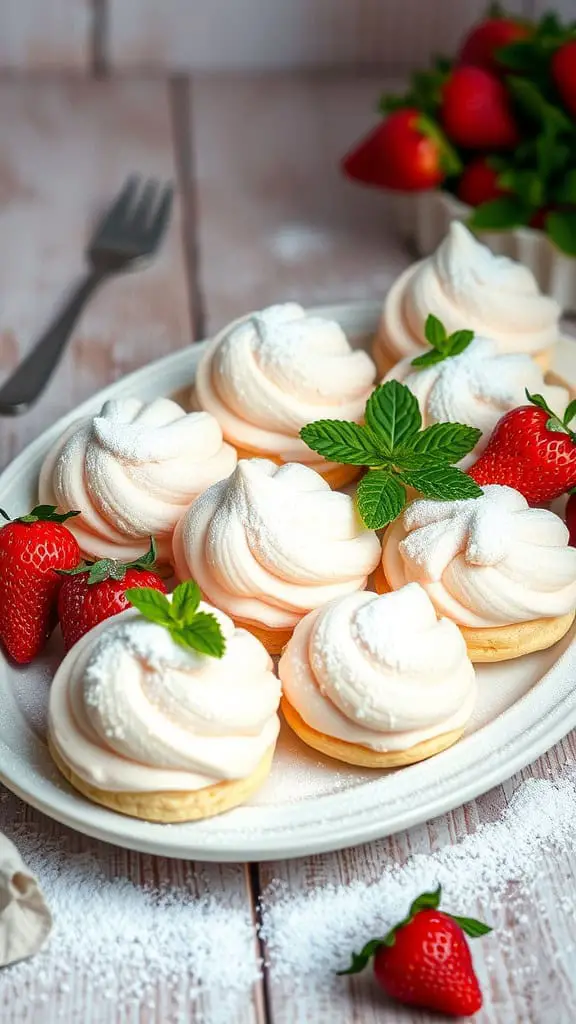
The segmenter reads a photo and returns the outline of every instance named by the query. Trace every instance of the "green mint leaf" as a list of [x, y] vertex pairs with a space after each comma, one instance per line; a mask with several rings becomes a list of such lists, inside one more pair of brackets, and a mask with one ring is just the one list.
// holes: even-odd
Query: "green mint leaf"
[[526, 169], [510, 169], [500, 174], [498, 178], [498, 185], [502, 188], [511, 191], [529, 206], [536, 208], [542, 205], [544, 198], [542, 177], [537, 171]]
[[173, 592], [171, 605], [172, 615], [179, 625], [185, 625], [190, 623], [194, 620], [201, 598], [201, 592], [196, 582], [192, 580], [188, 580], [178, 585]]
[[490, 933], [493, 929], [489, 926], [473, 918], [463, 917], [451, 914], [447, 915], [458, 924], [468, 937], [473, 938], [479, 937]]
[[571, 132], [573, 126], [567, 114], [559, 107], [549, 102], [545, 97], [536, 83], [527, 77], [509, 75], [506, 79], [506, 83], [513, 97], [524, 113], [543, 124], [547, 123], [554, 126], [557, 130]]
[[447, 343], [447, 356], [450, 357], [456, 356], [462, 353], [470, 344], [474, 338], [474, 331], [470, 330], [459, 330], [452, 333], [449, 337]]
[[385, 470], [373, 470], [368, 472], [358, 485], [356, 496], [358, 511], [365, 525], [370, 529], [376, 530], [382, 528], [396, 519], [406, 504], [406, 493], [404, 488], [397, 478]]
[[400, 478], [405, 484], [418, 490], [424, 497], [437, 500], [459, 500], [479, 497], [484, 492], [475, 481], [457, 468], [438, 463], [434, 463], [416, 470], [402, 469], [399, 474]]
[[546, 233], [554, 244], [563, 252], [570, 256], [576, 256], [576, 211], [554, 211], [549, 213], [546, 219]]
[[569, 426], [572, 420], [576, 415], [576, 399], [573, 399], [568, 405], [565, 411], [563, 419], [564, 424], [567, 428]]
[[165, 627], [172, 629], [175, 625], [170, 602], [164, 594], [152, 588], [130, 588], [125, 591], [125, 595], [129, 601], [140, 613], [143, 617]]
[[452, 464], [459, 461], [472, 451], [482, 436], [482, 430], [457, 423], [438, 423], [428, 427], [418, 434], [413, 447], [414, 452], [424, 455], [433, 456], [437, 460], [448, 464]]
[[358, 424], [340, 420], [318, 420], [303, 427], [300, 432], [301, 439], [312, 449], [329, 461], [362, 466], [377, 466], [382, 464], [386, 454], [378, 450], [370, 433]]
[[504, 230], [528, 223], [532, 210], [517, 196], [504, 196], [499, 198], [482, 203], [474, 209], [467, 222], [469, 227], [473, 230]]
[[411, 362], [412, 367], [423, 368], [434, 365], [442, 361], [446, 358], [443, 352], [435, 350], [430, 350], [421, 355], [414, 358]]
[[417, 400], [408, 387], [395, 380], [390, 380], [376, 388], [368, 400], [365, 413], [366, 426], [384, 446], [384, 451], [390, 453], [399, 445], [416, 435], [421, 426], [422, 420]]
[[448, 336], [445, 328], [441, 321], [433, 314], [429, 313], [425, 322], [424, 334], [426, 339], [432, 347], [443, 353]]
[[220, 658], [224, 655], [226, 645], [220, 624], [213, 614], [206, 612], [197, 612], [192, 620], [184, 625], [172, 625], [170, 632], [175, 642], [182, 646], [211, 657]]
[[365, 969], [370, 960], [374, 955], [385, 943], [385, 939], [372, 939], [363, 948], [359, 954], [353, 953], [351, 965], [348, 969], [336, 972], [340, 976], [358, 973]]
[[534, 47], [531, 41], [518, 41], [498, 48], [496, 50], [494, 54], [498, 62], [502, 67], [511, 71], [523, 72], [531, 72], [534, 67]]

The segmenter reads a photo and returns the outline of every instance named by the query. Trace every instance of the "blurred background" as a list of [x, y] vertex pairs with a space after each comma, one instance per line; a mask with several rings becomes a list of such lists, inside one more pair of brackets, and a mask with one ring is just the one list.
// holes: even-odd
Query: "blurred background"
[[[205, 71], [379, 66], [390, 74], [406, 71], [422, 63], [433, 50], [453, 51], [466, 28], [486, 12], [485, 0], [4, 0], [0, 18], [0, 68], [18, 71], [63, 70], [84, 73], [150, 71]], [[508, 0], [506, 10], [512, 14], [535, 17], [552, 8], [567, 18], [576, 12], [575, 0]]]

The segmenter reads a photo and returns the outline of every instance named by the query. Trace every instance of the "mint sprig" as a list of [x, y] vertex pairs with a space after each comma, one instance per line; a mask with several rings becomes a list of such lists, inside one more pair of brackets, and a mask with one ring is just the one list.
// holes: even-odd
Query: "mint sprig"
[[428, 314], [425, 325], [425, 336], [432, 349], [413, 359], [411, 365], [417, 368], [421, 368], [437, 364], [447, 358], [458, 355], [464, 351], [474, 338], [474, 332], [470, 330], [458, 330], [449, 335], [441, 321], [432, 314]]
[[218, 619], [212, 613], [198, 610], [201, 598], [200, 589], [194, 581], [190, 580], [178, 585], [173, 593], [171, 602], [167, 596], [152, 588], [129, 588], [125, 593], [127, 598], [143, 617], [167, 629], [174, 642], [181, 646], [215, 658], [221, 658], [225, 652], [226, 642]]
[[[453, 466], [476, 446], [481, 436], [479, 429], [461, 424], [438, 424], [422, 429], [422, 419], [417, 400], [408, 387], [393, 379], [377, 387], [367, 401], [364, 426], [337, 420], [320, 420], [307, 425], [300, 432], [300, 436], [311, 449], [329, 460], [347, 464], [368, 466], [369, 471], [357, 487], [357, 503], [359, 514], [368, 529], [381, 529], [399, 516], [407, 502], [406, 486], [413, 487], [426, 497], [447, 500], [475, 498], [482, 494], [481, 488], [468, 476]], [[368, 452], [367, 457], [361, 458], [363, 452]]]
[[[370, 960], [380, 948], [385, 947], [391, 948], [395, 945], [397, 933], [404, 927], [410, 924], [420, 912], [428, 910], [437, 910], [440, 906], [442, 895], [440, 884], [435, 891], [423, 893], [412, 902], [407, 916], [398, 923], [383, 937], [370, 940], [363, 948], [359, 954], [353, 953], [351, 965], [348, 969], [336, 972], [340, 975], [345, 975], [358, 973], [364, 969]], [[457, 923], [467, 936], [471, 938], [481, 937], [491, 932], [491, 927], [475, 919], [454, 915], [442, 910], [442, 914]]]
[[538, 394], [531, 394], [526, 390], [526, 397], [531, 404], [541, 409], [547, 413], [549, 417], [546, 424], [546, 428], [553, 432], [565, 433], [570, 436], [571, 440], [576, 443], [576, 432], [570, 429], [569, 425], [576, 414], [576, 400], [572, 400], [568, 405], [563, 416], [560, 416], [552, 410], [542, 395]]

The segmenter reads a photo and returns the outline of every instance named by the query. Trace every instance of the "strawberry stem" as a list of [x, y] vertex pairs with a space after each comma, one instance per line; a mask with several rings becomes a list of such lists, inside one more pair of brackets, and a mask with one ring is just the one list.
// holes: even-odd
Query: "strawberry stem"
[[88, 585], [94, 585], [110, 579], [120, 582], [124, 580], [128, 569], [145, 570], [154, 571], [156, 567], [157, 550], [155, 540], [151, 537], [149, 550], [137, 559], [126, 563], [114, 559], [106, 558], [93, 562], [83, 562], [71, 570], [57, 570], [59, 574], [73, 576], [88, 573]]
[[82, 514], [78, 511], [69, 511], [61, 513], [57, 512], [57, 506], [49, 505], [38, 505], [33, 508], [30, 513], [16, 518], [13, 521], [4, 510], [0, 508], [0, 515], [8, 522], [31, 524], [41, 521], [46, 522], [64, 523], [71, 518]]

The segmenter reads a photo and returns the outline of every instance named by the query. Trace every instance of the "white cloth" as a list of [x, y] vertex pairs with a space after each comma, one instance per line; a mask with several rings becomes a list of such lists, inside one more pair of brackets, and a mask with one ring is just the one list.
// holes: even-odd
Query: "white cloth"
[[36, 880], [24, 864], [16, 848], [4, 835], [0, 832], [0, 966], [5, 966], [33, 955], [41, 948], [51, 929], [52, 917]]

